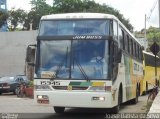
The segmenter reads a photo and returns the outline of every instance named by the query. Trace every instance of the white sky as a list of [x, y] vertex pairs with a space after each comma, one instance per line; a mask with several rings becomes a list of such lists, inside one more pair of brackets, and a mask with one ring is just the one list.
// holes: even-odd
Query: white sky
[[[133, 25], [135, 31], [136, 30], [140, 30], [144, 28], [145, 15], [146, 13], [148, 17], [149, 16], [151, 12], [152, 7], [156, 0], [94, 0], [99, 3], [104, 3], [120, 11], [121, 14], [127, 19], [129, 19], [131, 24]], [[29, 4], [30, 2], [30, 0], [7, 0], [7, 7], [10, 11], [11, 8], [16, 8], [16, 9], [20, 8], [28, 11], [29, 9], [30, 11], [31, 5]], [[159, 27], [158, 26], [158, 5], [156, 5], [155, 9], [153, 11], [149, 21], [147, 23], [147, 27], [151, 26], [150, 25]], [[47, 0], [48, 3], [54, 0]]]

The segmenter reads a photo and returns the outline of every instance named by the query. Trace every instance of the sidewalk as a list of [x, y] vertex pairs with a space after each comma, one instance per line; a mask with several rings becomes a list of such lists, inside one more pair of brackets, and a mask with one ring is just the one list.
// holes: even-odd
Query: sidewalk
[[154, 100], [150, 109], [148, 113], [160, 113], [160, 89], [159, 92]]

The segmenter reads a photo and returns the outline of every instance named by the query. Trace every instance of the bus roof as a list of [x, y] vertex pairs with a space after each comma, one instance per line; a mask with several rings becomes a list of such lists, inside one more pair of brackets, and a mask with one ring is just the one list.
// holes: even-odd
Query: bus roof
[[[156, 56], [151, 52], [149, 52], [143, 51], [143, 53], [154, 57]], [[155, 57], [159, 58], [158, 56]]]
[[85, 18], [83, 19], [89, 18], [87, 19], [92, 18], [96, 18], [94, 19], [98, 18], [96, 19], [103, 18], [118, 19], [113, 15], [109, 14], [97, 13], [64, 13], [62, 14], [54, 14], [42, 16], [41, 20], [54, 19], [70, 19], [68, 18], [73, 19], [82, 19]]
[[139, 41], [135, 37], [120, 21], [118, 18], [113, 15], [109, 14], [99, 13], [62, 13], [60, 14], [56, 14], [46, 15], [41, 17], [41, 20], [49, 20], [53, 19], [51, 20], [56, 19], [99, 19], [103, 18], [102, 19], [104, 18], [109, 19], [113, 19], [117, 21], [124, 29], [124, 30], [128, 32], [130, 36], [136, 40], [137, 43], [138, 41], [139, 45], [140, 45], [142, 46]]

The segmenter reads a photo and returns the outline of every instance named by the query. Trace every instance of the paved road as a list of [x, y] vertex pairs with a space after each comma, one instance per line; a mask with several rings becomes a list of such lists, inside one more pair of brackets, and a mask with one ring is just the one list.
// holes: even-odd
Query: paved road
[[[55, 114], [55, 113], [52, 107], [53, 106], [40, 105], [36, 105], [38, 104], [34, 103], [34, 100], [29, 98], [17, 98], [15, 95], [11, 94], [4, 94], [0, 96], [0, 113], [4, 114], [0, 116], [4, 116], [9, 113], [10, 114], [9, 117], [12, 113], [15, 117], [17, 113], [18, 114], [18, 118], [34, 118], [41, 119], [39, 118], [52, 119], [105, 119], [106, 115], [105, 113], [104, 115], [104, 110], [88, 109], [66, 109], [66, 113], [62, 114], [63, 115]], [[119, 113], [144, 113], [146, 112], [147, 96], [141, 96], [137, 105], [125, 104], [123, 104]], [[19, 113], [23, 113], [24, 114], [19, 114]]]

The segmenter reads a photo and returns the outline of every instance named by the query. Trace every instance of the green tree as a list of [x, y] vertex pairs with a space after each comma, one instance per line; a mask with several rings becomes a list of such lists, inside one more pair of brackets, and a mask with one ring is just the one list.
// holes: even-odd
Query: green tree
[[0, 28], [4, 25], [8, 17], [8, 14], [0, 11]]
[[32, 23], [32, 26], [33, 30], [39, 29], [38, 28], [40, 19], [43, 15], [47, 15], [53, 13], [52, 8], [51, 6], [46, 3], [46, 0], [31, 0], [32, 9], [31, 10], [28, 14], [28, 19], [25, 20], [25, 28], [26, 26], [28, 30], [30, 25], [28, 24]]
[[112, 14], [116, 16], [130, 31], [133, 31], [133, 26], [130, 24], [128, 19], [125, 19], [123, 15], [119, 13], [119, 11], [105, 4], [101, 5], [100, 4], [90, 0], [53, 0], [53, 5], [51, 6], [46, 3], [46, 0], [31, 0], [32, 10], [28, 13], [20, 9], [16, 10], [13, 10], [9, 11], [10, 15], [9, 20], [11, 25], [10, 26], [11, 30], [15, 30], [18, 25], [19, 24], [23, 25], [23, 29], [25, 29], [29, 30], [30, 28], [30, 24], [32, 24], [32, 29], [34, 30], [38, 29], [40, 18], [44, 15], [46, 15], [56, 13], [61, 13], [86, 12], [92, 12], [101, 13]]
[[160, 46], [160, 29], [155, 27], [149, 27], [149, 29], [147, 29], [147, 37], [149, 45], [149, 48], [153, 43], [155, 40]]
[[52, 10], [53, 8], [54, 13], [65, 13], [76, 12], [80, 12], [84, 10], [84, 5], [82, 1], [83, 0], [53, 0], [53, 5]]
[[14, 10], [16, 9], [13, 9], [9, 11], [9, 16], [8, 20], [9, 24], [9, 29], [12, 31], [16, 30], [17, 26], [19, 25], [23, 27], [22, 29], [24, 29], [23, 25], [25, 20], [27, 16], [27, 14], [24, 10], [20, 9]]
[[112, 8], [105, 4], [101, 5], [95, 2], [96, 1], [86, 0], [53, 0], [53, 6], [52, 8], [54, 13], [62, 13], [79, 12], [90, 12], [103, 13], [112, 14], [118, 17], [119, 20], [131, 31], [133, 31], [133, 26], [130, 24], [128, 19], [125, 19], [123, 15], [119, 13], [119, 11], [113, 8]]

